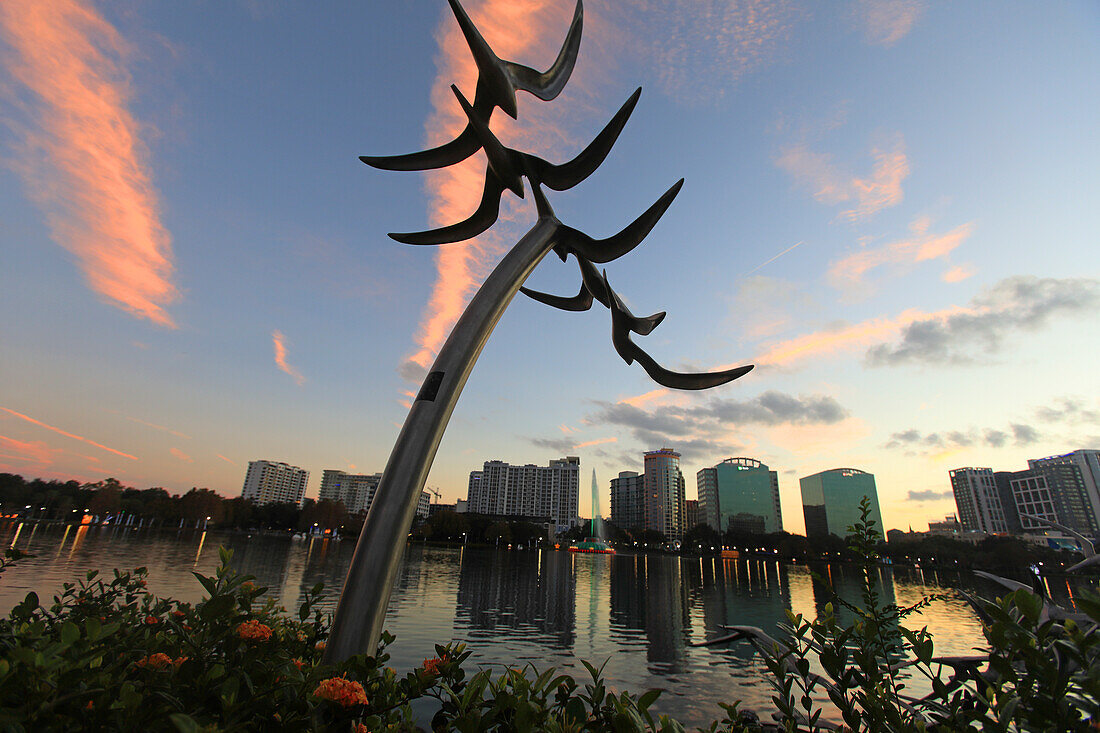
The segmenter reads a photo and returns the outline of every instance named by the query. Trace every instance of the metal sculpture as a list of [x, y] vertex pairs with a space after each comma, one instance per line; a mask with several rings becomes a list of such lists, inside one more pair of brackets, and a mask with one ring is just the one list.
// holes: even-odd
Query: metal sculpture
[[[457, 138], [439, 147], [406, 155], [360, 158], [373, 167], [391, 170], [425, 170], [455, 164], [482, 148], [488, 160], [482, 199], [474, 213], [463, 221], [430, 231], [389, 235], [399, 242], [420, 245], [456, 243], [478, 235], [495, 223], [505, 189], [523, 199], [526, 180], [536, 203], [538, 221], [501, 260], [472, 299], [445, 342], [414, 401], [389, 458], [358, 542], [334, 619], [324, 661], [338, 662], [354, 654], [376, 650], [390, 594], [419, 496], [448, 421], [462, 389], [489, 335], [517, 291], [553, 307], [573, 311], [588, 310], [595, 300], [611, 311], [613, 347], [628, 365], [637, 361], [653, 380], [668, 388], [702, 390], [735, 380], [752, 369], [751, 365], [710, 373], [678, 373], [662, 367], [632, 340], [631, 333], [645, 337], [663, 320], [664, 312], [641, 318], [633, 315], [594, 263], [609, 263], [638, 246], [664, 213], [681, 188], [682, 178], [620, 233], [599, 241], [558, 221], [542, 187], [561, 192], [576, 185], [592, 174], [607, 156], [638, 101], [641, 89], [636, 90], [589, 146], [568, 163], [555, 165], [535, 156], [505, 147], [488, 128], [491, 112], [498, 107], [513, 118], [517, 117], [516, 91], [525, 91], [545, 101], [555, 99], [566, 83], [577, 59], [584, 12], [579, 0], [564, 43], [553, 65], [544, 73], [496, 57], [457, 0], [448, 0], [477, 65], [479, 76], [472, 105], [456, 86], [451, 87], [469, 122]], [[576, 297], [560, 297], [521, 288], [524, 281], [551, 249], [564, 261], [572, 254], [580, 266], [582, 287]]]

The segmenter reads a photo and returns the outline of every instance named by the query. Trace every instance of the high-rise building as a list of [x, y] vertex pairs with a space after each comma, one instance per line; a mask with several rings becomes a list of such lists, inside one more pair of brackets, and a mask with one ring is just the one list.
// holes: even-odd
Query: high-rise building
[[[343, 471], [330, 469], [323, 472], [319, 498], [342, 502], [350, 514], [366, 514], [369, 510], [382, 477], [382, 473], [368, 474], [350, 474]], [[430, 495], [425, 490], [419, 495], [416, 513], [417, 517], [426, 518], [430, 513]]]
[[883, 537], [883, 526], [875, 482], [873, 474], [852, 468], [838, 468], [825, 471], [800, 479], [801, 492], [807, 537], [822, 536], [832, 534], [841, 537], [847, 535], [848, 527], [857, 523], [861, 517], [860, 502], [864, 495], [870, 499], [871, 518], [875, 523], [874, 528]]
[[699, 500], [685, 500], [685, 506], [684, 525], [685, 531], [690, 530], [701, 524], [704, 524], [699, 510], [700, 504]]
[[309, 472], [304, 469], [284, 463], [265, 460], [257, 460], [249, 463], [242, 491], [242, 498], [251, 500], [258, 505], [270, 503], [293, 503], [301, 507], [308, 481]]
[[1100, 450], [1078, 450], [1067, 454], [1028, 460], [1029, 472], [1037, 479], [1041, 476], [1050, 492], [1052, 502], [1059, 517], [1058, 521], [1087, 536], [1100, 537], [1100, 496], [1097, 492], [1100, 479]]
[[576, 525], [578, 517], [580, 458], [572, 456], [549, 461], [549, 466], [513, 465], [498, 461], [485, 461], [482, 471], [471, 471], [468, 486], [467, 511], [473, 513], [536, 518], [548, 518], [555, 523], [560, 531]]
[[670, 539], [681, 539], [683, 534], [685, 491], [685, 483], [679, 465], [680, 454], [669, 447], [644, 453], [644, 507], [646, 528], [660, 532]]
[[368, 474], [350, 474], [340, 470], [324, 470], [319, 493], [319, 499], [326, 500], [341, 501], [350, 514], [365, 514], [369, 509], [374, 497], [375, 492], [382, 477], [382, 473]]
[[998, 492], [995, 478], [991, 468], [979, 468], [967, 467], [948, 471], [960, 522], [965, 531], [978, 531], [992, 534], [1009, 532], [1004, 509]]
[[767, 533], [782, 531], [782, 519], [777, 472], [769, 470], [768, 466], [752, 458], [729, 458], [713, 467], [701, 469], [697, 474], [697, 486], [703, 521], [720, 532], [741, 531]]
[[611, 520], [619, 528], [625, 530], [641, 529], [645, 527], [644, 496], [644, 477], [635, 471], [624, 471], [619, 473], [618, 477], [611, 480]]

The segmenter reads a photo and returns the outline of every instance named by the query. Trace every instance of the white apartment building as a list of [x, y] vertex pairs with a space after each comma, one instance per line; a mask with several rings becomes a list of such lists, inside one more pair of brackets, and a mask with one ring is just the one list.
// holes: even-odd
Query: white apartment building
[[259, 505], [271, 503], [292, 503], [301, 506], [307, 486], [309, 471], [286, 463], [264, 460], [250, 461], [246, 475], [241, 496]]
[[548, 462], [549, 466], [513, 465], [496, 460], [484, 462], [482, 471], [471, 471], [468, 487], [467, 511], [473, 513], [536, 518], [548, 518], [556, 524], [559, 532], [578, 523], [580, 461], [578, 457], [570, 456]]
[[979, 468], [967, 467], [948, 471], [960, 521], [964, 530], [985, 532], [991, 534], [1007, 533], [1008, 529], [1002, 504], [996, 488], [995, 479], [991, 468]]
[[[323, 472], [319, 498], [342, 502], [349, 514], [366, 514], [369, 510], [382, 477], [382, 473], [368, 474], [352, 474], [339, 470], [329, 470]], [[416, 515], [422, 518], [428, 518], [430, 505], [430, 496], [427, 491], [422, 491], [418, 499]]]

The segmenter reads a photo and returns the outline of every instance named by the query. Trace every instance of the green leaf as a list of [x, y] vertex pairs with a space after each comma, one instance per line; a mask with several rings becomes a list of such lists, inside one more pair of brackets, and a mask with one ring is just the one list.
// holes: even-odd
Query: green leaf
[[231, 595], [214, 596], [202, 604], [200, 611], [202, 618], [209, 621], [225, 614], [232, 610], [237, 600]]
[[169, 719], [180, 733], [197, 733], [200, 729], [198, 723], [188, 715], [181, 713], [173, 713], [169, 715]]
[[99, 638], [102, 631], [102, 625], [98, 619], [89, 617], [85, 623], [85, 632], [89, 641], [94, 641]]
[[62, 626], [60, 636], [62, 644], [68, 646], [80, 639], [80, 630], [76, 625], [70, 621], [66, 621]]
[[643, 711], [646, 710], [658, 699], [662, 692], [660, 689], [650, 689], [640, 697], [638, 701], [638, 708]]

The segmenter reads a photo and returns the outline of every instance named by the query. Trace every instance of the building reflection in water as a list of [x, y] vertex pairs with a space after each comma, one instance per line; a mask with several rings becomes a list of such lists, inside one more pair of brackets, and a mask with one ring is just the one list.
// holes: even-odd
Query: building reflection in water
[[646, 643], [646, 658], [652, 669], [664, 672], [682, 672], [685, 668], [686, 650], [685, 643], [690, 625], [687, 588], [682, 581], [680, 557], [666, 555], [615, 555], [610, 558], [610, 618], [611, 638], [625, 650], [633, 648], [638, 640], [638, 631], [644, 632]]
[[576, 636], [577, 593], [571, 553], [551, 551], [529, 551], [497, 552], [488, 548], [467, 548], [463, 554], [457, 595], [456, 630], [461, 637], [463, 631], [472, 639], [495, 635], [501, 631], [508, 631], [512, 638], [520, 637], [562, 650], [572, 649]]

